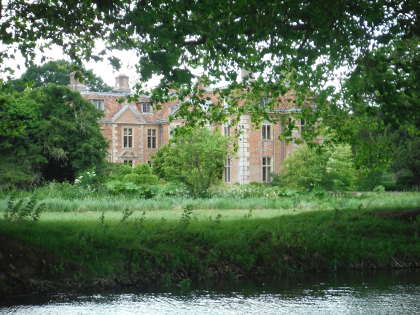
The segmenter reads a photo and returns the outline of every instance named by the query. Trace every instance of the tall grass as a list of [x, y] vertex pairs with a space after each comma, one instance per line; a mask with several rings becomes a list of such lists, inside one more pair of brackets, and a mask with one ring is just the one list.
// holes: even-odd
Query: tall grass
[[[216, 209], [220, 210], [235, 209], [253, 210], [264, 209], [293, 210], [298, 212], [320, 210], [355, 209], [401, 209], [418, 207], [420, 204], [420, 193], [416, 192], [394, 193], [384, 193], [336, 194], [326, 193], [320, 196], [313, 194], [298, 194], [291, 197], [287, 197], [265, 198], [259, 197], [239, 199], [226, 197], [224, 198], [217, 197], [202, 199], [197, 199], [174, 197], [167, 197], [148, 199], [140, 199], [122, 196], [97, 195], [93, 194], [84, 198], [61, 198], [38, 195], [38, 199], [43, 201], [45, 205], [45, 211], [64, 212], [69, 212], [73, 211], [78, 212], [93, 211], [97, 212], [108, 211], [120, 211], [127, 208], [134, 211], [171, 210], [179, 210], [188, 206], [194, 209]], [[0, 201], [0, 212], [6, 209], [9, 196], [3, 195]], [[29, 197], [30, 193], [21, 193], [20, 198]]]

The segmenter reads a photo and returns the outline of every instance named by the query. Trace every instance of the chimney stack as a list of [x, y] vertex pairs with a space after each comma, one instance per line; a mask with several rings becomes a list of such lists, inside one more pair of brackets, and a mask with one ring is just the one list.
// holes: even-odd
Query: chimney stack
[[129, 81], [129, 77], [127, 75], [121, 74], [116, 77], [115, 91], [121, 92], [130, 93]]
[[69, 85], [70, 89], [77, 91], [83, 91], [87, 90], [87, 87], [78, 80], [78, 78], [76, 78], [76, 72], [75, 71], [70, 73], [70, 83]]
[[242, 82], [246, 79], [250, 79], [252, 78], [251, 73], [251, 72], [245, 69], [241, 68], [240, 71], [240, 78]]

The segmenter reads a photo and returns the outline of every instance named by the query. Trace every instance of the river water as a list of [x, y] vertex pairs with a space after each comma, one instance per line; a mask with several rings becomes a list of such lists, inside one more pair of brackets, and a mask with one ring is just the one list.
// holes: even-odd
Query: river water
[[318, 276], [295, 278], [279, 281], [273, 281], [267, 284], [258, 286], [243, 282], [211, 289], [195, 289], [187, 291], [177, 290], [170, 292], [143, 292], [96, 294], [77, 294], [71, 295], [59, 294], [48, 296], [19, 297], [8, 301], [2, 301], [0, 308], [0, 314], [99, 314], [103, 315], [122, 314], [266, 314], [420, 314], [420, 271], [407, 273], [377, 273], [368, 275], [352, 274], [336, 276]]

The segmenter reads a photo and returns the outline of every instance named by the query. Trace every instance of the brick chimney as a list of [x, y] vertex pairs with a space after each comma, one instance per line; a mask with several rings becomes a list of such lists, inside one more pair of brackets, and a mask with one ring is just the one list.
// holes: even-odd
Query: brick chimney
[[129, 77], [127, 75], [121, 74], [114, 79], [116, 79], [115, 88], [114, 90], [119, 92], [123, 92], [130, 93], [129, 81]]
[[70, 83], [69, 85], [70, 89], [77, 91], [82, 91], [87, 90], [87, 87], [79, 81], [76, 77], [76, 73], [75, 71], [70, 73]]
[[249, 71], [245, 69], [241, 68], [240, 71], [240, 77], [241, 81], [243, 81], [247, 78], [251, 77], [251, 75], [250, 71]]

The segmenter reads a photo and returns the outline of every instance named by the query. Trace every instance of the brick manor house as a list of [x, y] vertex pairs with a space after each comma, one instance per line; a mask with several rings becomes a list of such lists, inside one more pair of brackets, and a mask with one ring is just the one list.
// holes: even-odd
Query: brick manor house
[[[148, 97], [141, 97], [135, 102], [128, 102], [118, 103], [118, 99], [130, 94], [129, 79], [127, 75], [118, 75], [116, 79], [116, 87], [110, 92], [100, 92], [90, 91], [72, 76], [70, 82], [70, 88], [79, 91], [83, 97], [89, 100], [99, 109], [103, 111], [104, 115], [100, 121], [102, 134], [109, 141], [108, 158], [109, 162], [123, 163], [134, 165], [141, 163], [149, 162], [158, 149], [170, 141], [170, 130], [183, 123], [179, 121], [169, 121], [168, 117], [177, 110], [178, 101], [163, 104], [160, 110], [153, 110]], [[249, 115], [242, 115], [238, 127], [243, 131], [238, 140], [238, 151], [232, 156], [226, 159], [223, 177], [225, 182], [245, 184], [252, 182], [268, 182], [272, 179], [270, 174], [278, 172], [285, 157], [296, 148], [296, 144], [278, 140], [282, 128], [280, 119], [275, 123], [264, 122], [260, 129], [253, 128]], [[285, 102], [273, 111], [279, 115], [288, 115], [299, 110]], [[224, 135], [229, 136], [231, 132], [229, 127], [219, 128]], [[298, 127], [297, 134], [301, 131], [304, 122], [300, 120], [295, 123]]]

